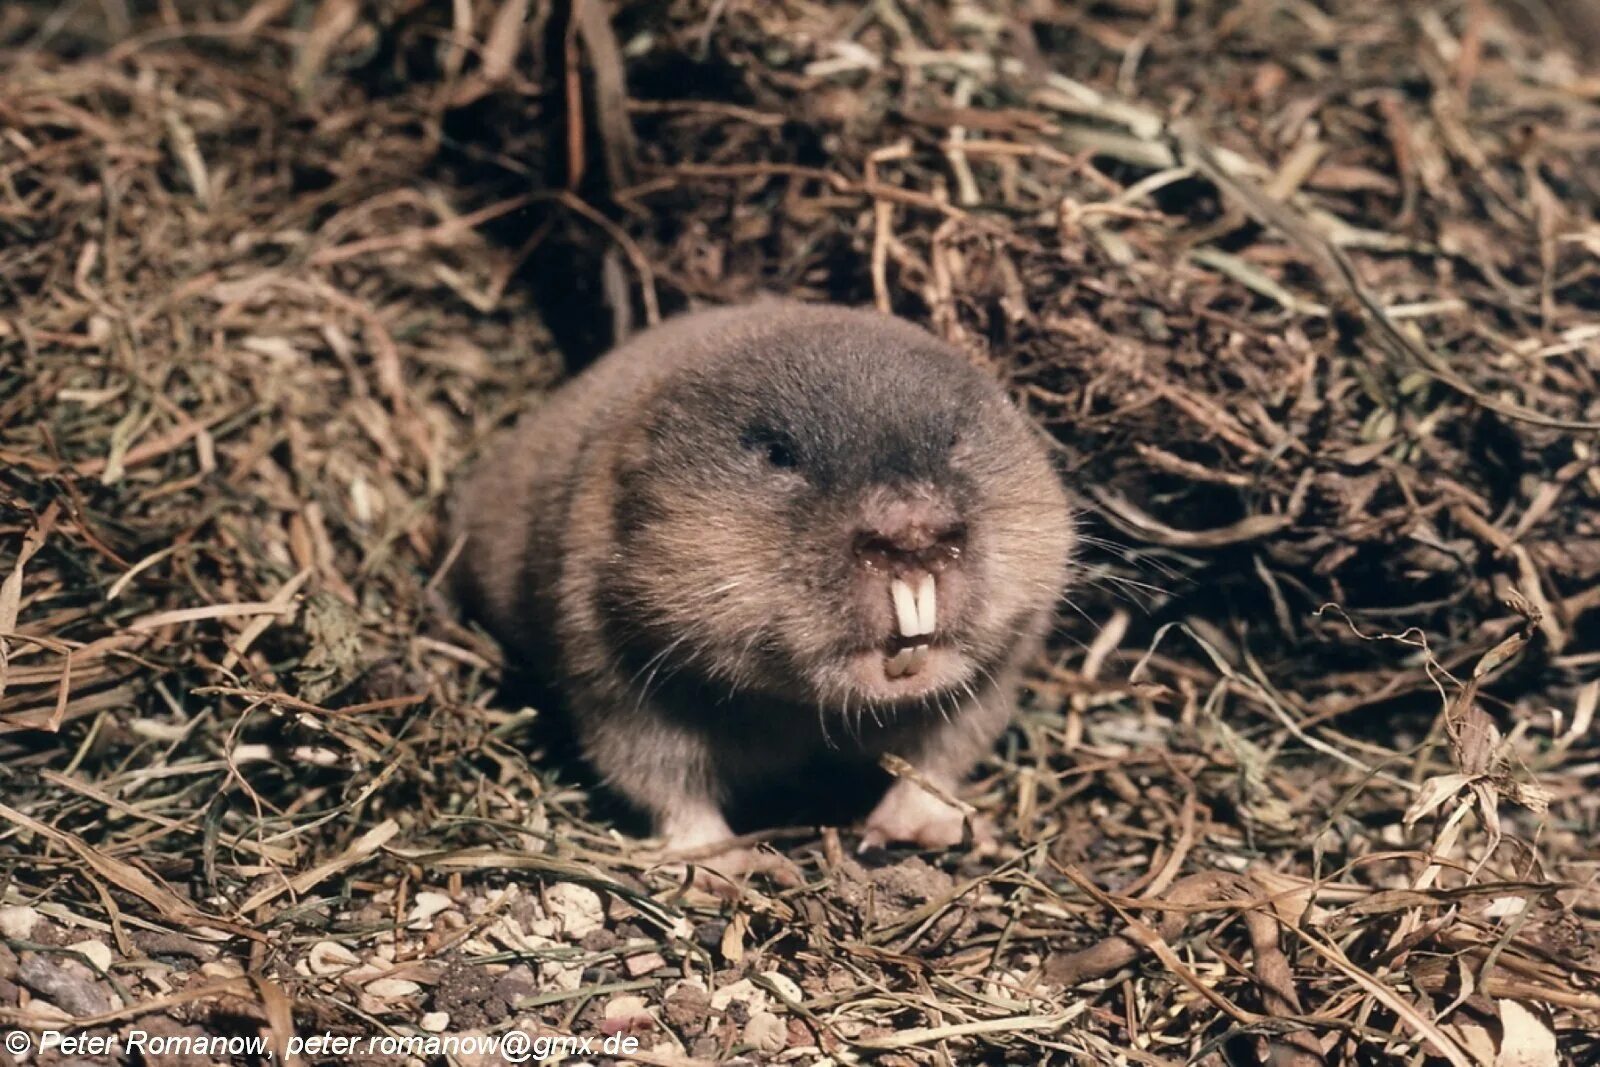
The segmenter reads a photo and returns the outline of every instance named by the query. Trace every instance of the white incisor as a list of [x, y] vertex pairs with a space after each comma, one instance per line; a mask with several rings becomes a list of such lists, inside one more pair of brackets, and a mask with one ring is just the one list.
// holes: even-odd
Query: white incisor
[[[935, 577], [930, 571], [920, 574], [915, 591], [904, 578], [896, 577], [890, 583], [890, 592], [894, 607], [899, 634], [903, 638], [931, 637], [937, 628], [937, 585]], [[921, 671], [928, 658], [928, 642], [917, 642], [901, 648], [885, 660], [885, 674], [891, 678], [911, 676]]]

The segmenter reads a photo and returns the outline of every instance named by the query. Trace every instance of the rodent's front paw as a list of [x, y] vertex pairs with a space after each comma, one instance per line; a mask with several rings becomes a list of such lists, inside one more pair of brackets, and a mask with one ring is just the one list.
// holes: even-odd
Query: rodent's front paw
[[742, 882], [752, 874], [765, 874], [780, 885], [791, 887], [803, 881], [793, 863], [783, 856], [773, 852], [748, 847], [731, 849], [716, 856], [694, 861], [694, 885], [699, 889], [724, 897], [737, 897]]
[[698, 809], [674, 814], [663, 827], [664, 847], [658, 859], [670, 870], [680, 872], [692, 864], [694, 885], [698, 888], [721, 896], [736, 897], [741, 882], [750, 874], [765, 873], [781, 884], [796, 885], [802, 880], [793, 864], [781, 855], [752, 847], [735, 845], [733, 834], [720, 814], [708, 809]]
[[791, 861], [777, 853], [752, 847], [731, 847], [707, 856], [702, 848], [690, 859], [670, 850], [659, 857], [663, 865], [660, 869], [680, 879], [692, 868], [692, 883], [695, 888], [717, 896], [731, 899], [739, 896], [741, 887], [751, 874], [765, 874], [781, 886], [791, 887], [801, 884], [804, 879]]
[[948, 849], [961, 843], [964, 833], [965, 818], [961, 810], [909, 779], [899, 779], [893, 784], [868, 818], [864, 829], [860, 850], [864, 851], [897, 842], [908, 842], [929, 849]]

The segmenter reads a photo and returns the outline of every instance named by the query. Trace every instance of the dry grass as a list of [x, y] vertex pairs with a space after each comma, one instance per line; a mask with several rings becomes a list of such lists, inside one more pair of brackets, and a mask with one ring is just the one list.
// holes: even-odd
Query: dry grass
[[[110, 1], [0, 12], [0, 702], [0, 1022], [210, 1032], [493, 1030], [640, 1034], [646, 1062], [1031, 1063], [1549, 1063], [1600, 1058], [1597, 703], [1600, 699], [1600, 228], [1600, 79], [1577, 68], [1533, 3], [959, 4], [686, 3], [628, 8], [613, 25], [545, 5], [193, 4], [149, 14]], [[541, 756], [540, 713], [500, 699], [498, 651], [435, 595], [440, 495], [481, 438], [628, 320], [763, 291], [877, 304], [928, 324], [995, 370], [1054, 433], [1097, 540], [1019, 724], [967, 797], [1003, 830], [991, 853], [849, 859], [850, 832], [781, 836], [807, 880], [792, 890], [758, 882], [735, 904], [698, 899], [644, 864], [567, 767]]]

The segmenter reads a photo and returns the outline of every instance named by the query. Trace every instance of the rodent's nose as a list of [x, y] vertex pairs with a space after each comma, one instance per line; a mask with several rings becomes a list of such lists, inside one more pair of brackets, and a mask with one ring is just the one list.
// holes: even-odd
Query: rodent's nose
[[939, 572], [957, 561], [966, 545], [967, 529], [964, 523], [939, 509], [917, 502], [908, 502], [888, 509], [888, 514], [878, 516], [880, 521], [867, 523], [856, 534], [853, 545], [856, 557], [862, 564], [892, 573], [915, 571]]

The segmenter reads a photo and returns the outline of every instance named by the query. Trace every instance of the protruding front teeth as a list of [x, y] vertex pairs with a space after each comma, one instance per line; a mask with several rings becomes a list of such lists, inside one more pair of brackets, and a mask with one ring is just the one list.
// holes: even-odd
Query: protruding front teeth
[[915, 636], [921, 633], [920, 615], [916, 597], [911, 588], [904, 580], [895, 577], [890, 584], [890, 590], [897, 618], [899, 632], [903, 636]]
[[927, 663], [929, 647], [924, 644], [902, 649], [886, 659], [884, 667], [886, 676], [892, 679], [911, 676], [920, 672]]
[[[891, 580], [890, 589], [899, 633], [902, 638], [928, 637], [937, 629], [936, 581], [932, 573], [924, 573], [919, 578], [915, 589], [901, 577]], [[928, 662], [929, 646], [925, 643], [916, 643], [903, 648], [886, 658], [884, 667], [886, 676], [892, 679], [911, 676], [920, 672]]]
[[904, 637], [924, 636], [933, 633], [937, 627], [936, 581], [932, 573], [924, 573], [920, 578], [915, 592], [904, 579], [896, 578], [891, 581], [890, 590], [895, 609], [900, 635]]
[[932, 634], [937, 626], [936, 583], [932, 573], [924, 573], [919, 582], [917, 597], [917, 611], [920, 634]]

